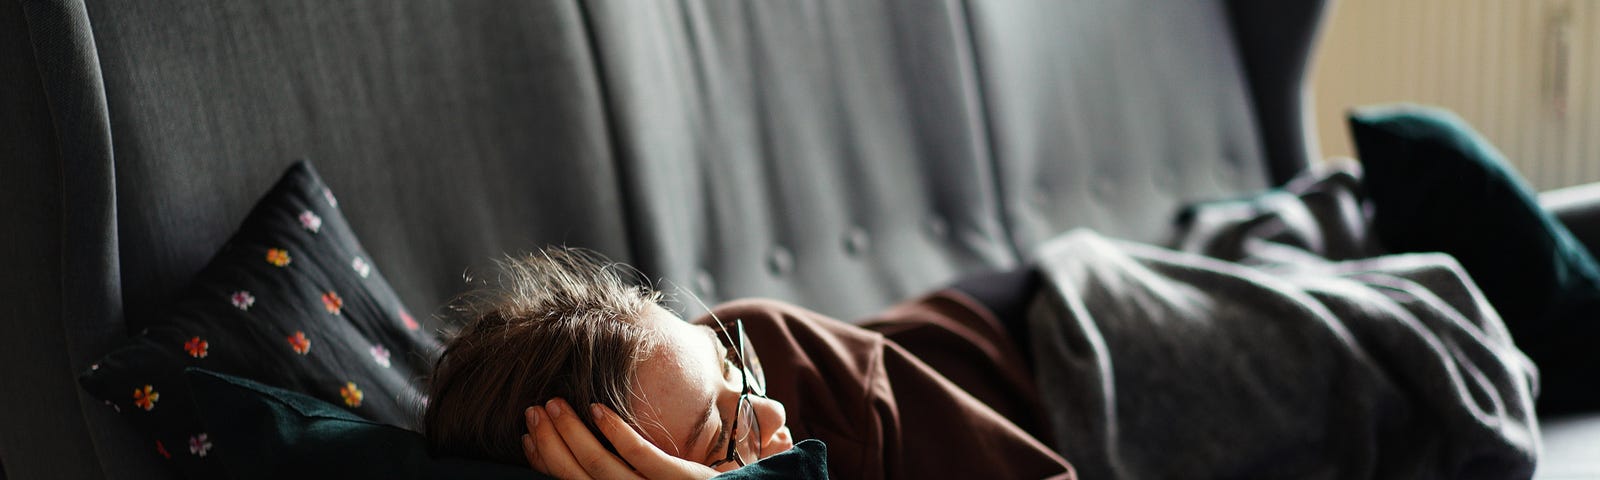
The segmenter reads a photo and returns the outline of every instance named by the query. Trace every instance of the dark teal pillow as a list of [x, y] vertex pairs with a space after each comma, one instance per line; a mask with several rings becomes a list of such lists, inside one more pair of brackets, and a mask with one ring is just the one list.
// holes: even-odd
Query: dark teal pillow
[[[323, 478], [448, 479], [511, 479], [548, 478], [527, 468], [467, 459], [430, 457], [424, 437], [415, 432], [359, 417], [334, 405], [306, 395], [239, 378], [191, 367], [184, 374], [218, 458], [231, 479]], [[746, 467], [717, 477], [723, 479], [826, 479], [826, 447], [818, 440], [805, 440], [789, 450]]]
[[1539, 366], [1541, 387], [1537, 405], [1543, 413], [1600, 408], [1600, 352], [1593, 347], [1600, 339], [1600, 268], [1580, 242], [1556, 219], [1541, 207], [1535, 194], [1491, 144], [1459, 118], [1446, 110], [1410, 105], [1359, 108], [1349, 115], [1352, 137], [1364, 171], [1364, 185], [1373, 205], [1375, 229], [1384, 247], [1397, 252], [1437, 251], [1451, 254], [1462, 264], [1506, 323], [1516, 344]]
[[808, 439], [797, 443], [789, 450], [762, 459], [755, 463], [739, 469], [713, 477], [719, 480], [823, 480], [828, 479], [826, 447], [822, 440]]
[[463, 459], [437, 459], [429, 456], [424, 438], [416, 432], [362, 418], [332, 404], [303, 394], [247, 380], [191, 367], [184, 374], [215, 452], [229, 477], [239, 479], [327, 478], [441, 479], [526, 479], [543, 477], [527, 468]]

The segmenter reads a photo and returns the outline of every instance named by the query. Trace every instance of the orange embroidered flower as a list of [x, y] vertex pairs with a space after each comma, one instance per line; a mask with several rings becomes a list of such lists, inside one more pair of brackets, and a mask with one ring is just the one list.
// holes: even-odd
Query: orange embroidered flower
[[420, 328], [419, 324], [415, 320], [408, 312], [402, 309], [399, 313], [405, 327], [409, 330], [416, 330]]
[[296, 331], [294, 335], [287, 337], [287, 341], [295, 353], [303, 355], [308, 353], [311, 345], [308, 337], [301, 331]]
[[152, 385], [146, 385], [141, 388], [136, 388], [133, 393], [134, 404], [138, 407], [148, 411], [153, 409], [160, 396], [158, 392], [154, 390]]
[[274, 266], [283, 267], [290, 263], [291, 259], [286, 249], [272, 248], [267, 251], [266, 260]]
[[321, 298], [326, 310], [330, 313], [337, 315], [340, 314], [343, 303], [342, 298], [338, 296], [335, 292], [330, 291], [323, 294]]
[[184, 350], [188, 352], [193, 358], [205, 358], [208, 354], [208, 342], [197, 336], [187, 341], [184, 345]]
[[360, 406], [364, 397], [363, 392], [352, 382], [347, 382], [340, 390], [340, 394], [347, 406], [354, 408]]

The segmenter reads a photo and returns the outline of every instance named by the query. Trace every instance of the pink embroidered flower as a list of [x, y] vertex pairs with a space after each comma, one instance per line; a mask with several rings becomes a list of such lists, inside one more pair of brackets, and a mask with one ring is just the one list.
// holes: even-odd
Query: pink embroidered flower
[[330, 291], [323, 294], [321, 298], [326, 310], [332, 314], [338, 315], [341, 311], [343, 303], [342, 298], [338, 296], [335, 292]]
[[364, 397], [364, 393], [352, 382], [347, 382], [345, 386], [340, 388], [340, 394], [347, 406], [354, 408], [360, 406]]
[[287, 341], [295, 353], [303, 355], [308, 354], [311, 344], [309, 338], [301, 331], [296, 331], [294, 335], [287, 337]]
[[184, 343], [184, 350], [190, 354], [194, 358], [205, 358], [208, 354], [208, 342], [196, 336]]
[[363, 258], [359, 257], [354, 257], [351, 263], [352, 268], [363, 278], [367, 278], [370, 273], [371, 267]]
[[134, 403], [137, 407], [141, 408], [147, 411], [153, 410], [160, 396], [158, 391], [154, 390], [152, 385], [147, 384], [141, 388], [136, 388], [133, 393]]
[[313, 233], [318, 233], [322, 224], [322, 219], [311, 211], [308, 210], [303, 212], [297, 217], [303, 228]]
[[330, 190], [325, 188], [323, 191], [323, 195], [328, 204], [332, 207], [337, 207], [338, 202]]
[[266, 260], [274, 266], [283, 267], [290, 263], [291, 259], [286, 249], [273, 248], [268, 250], [266, 256]]
[[247, 311], [255, 303], [255, 298], [247, 291], [242, 290], [233, 293], [230, 297], [231, 303], [238, 309]]
[[161, 441], [157, 440], [156, 443], [156, 447], [158, 452], [163, 458], [167, 459], [171, 459], [171, 455], [164, 446], [164, 445]]
[[391, 354], [381, 344], [373, 347], [368, 351], [374, 359], [376, 363], [385, 368], [389, 368], [391, 365], [390, 358]]
[[417, 330], [420, 326], [409, 313], [402, 309], [399, 314], [405, 327], [409, 330]]
[[204, 458], [212, 447], [212, 443], [207, 439], [207, 434], [203, 432], [189, 438], [189, 449], [192, 454]]

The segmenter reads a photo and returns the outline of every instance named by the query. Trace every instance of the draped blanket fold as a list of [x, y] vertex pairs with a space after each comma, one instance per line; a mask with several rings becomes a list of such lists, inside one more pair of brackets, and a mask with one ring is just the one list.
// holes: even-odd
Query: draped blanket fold
[[1442, 254], [1408, 254], [1333, 262], [1307, 253], [1292, 262], [1258, 262], [1250, 265], [1105, 238], [1080, 229], [1045, 243], [1034, 257], [1048, 284], [1028, 311], [1037, 379], [1059, 451], [1086, 478], [1526, 478], [1533, 473], [1539, 442], [1532, 404], [1538, 373], [1515, 346], [1500, 319], [1453, 258]]

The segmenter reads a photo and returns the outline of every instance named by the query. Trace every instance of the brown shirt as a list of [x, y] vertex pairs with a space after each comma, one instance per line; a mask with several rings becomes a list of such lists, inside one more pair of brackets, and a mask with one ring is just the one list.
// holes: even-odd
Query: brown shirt
[[[1028, 379], [1025, 366], [1011, 363], [991, 333], [1005, 334], [1000, 329], [978, 334], [992, 319], [972, 321], [970, 306], [960, 306], [961, 297], [948, 291], [903, 304], [870, 321], [869, 325], [886, 333], [859, 327], [781, 302], [762, 300], [732, 301], [713, 310], [725, 322], [741, 319], [764, 368], [769, 397], [784, 403], [794, 439], [818, 438], [828, 445], [829, 472], [839, 478], [971, 478], [1002, 479], [1074, 478], [1071, 467], [1046, 445], [1007, 418], [1037, 418], [1037, 394], [1021, 399], [1007, 397], [1031, 390]], [[938, 347], [966, 343], [948, 355], [935, 355], [940, 363], [961, 364], [960, 357], [971, 357], [979, 367], [956, 368], [956, 376], [1011, 413], [1004, 416], [901, 345], [896, 336], [936, 353]], [[981, 376], [982, 368], [1006, 368], [1021, 371]]]

